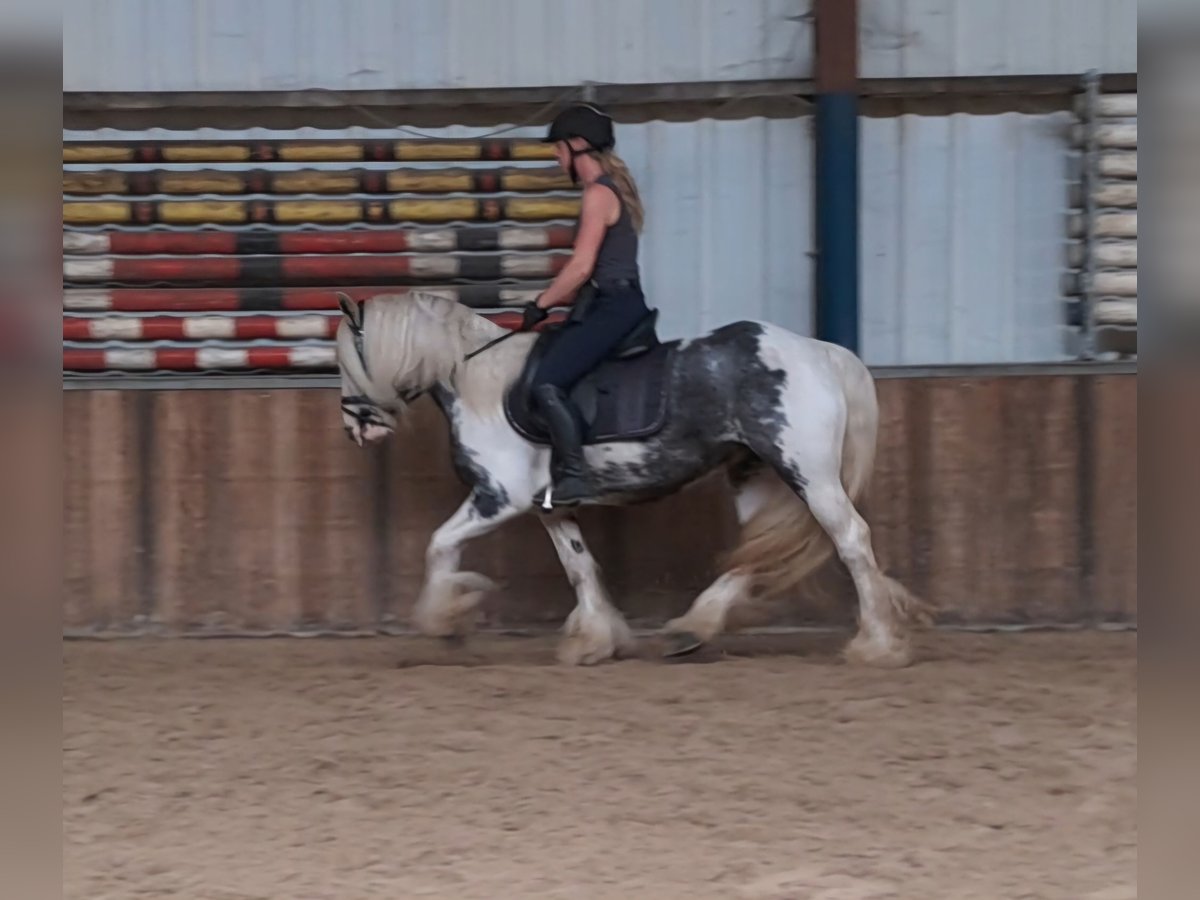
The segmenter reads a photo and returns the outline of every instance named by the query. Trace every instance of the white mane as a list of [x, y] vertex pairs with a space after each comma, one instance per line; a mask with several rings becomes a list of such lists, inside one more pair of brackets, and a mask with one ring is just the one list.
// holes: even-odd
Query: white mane
[[454, 300], [430, 293], [414, 292], [406, 295], [390, 294], [376, 296], [364, 304], [363, 341], [368, 372], [362, 372], [347, 323], [343, 323], [338, 333], [337, 348], [340, 363], [362, 391], [376, 400], [402, 406], [397, 398], [399, 394], [427, 390], [439, 384], [455, 388], [468, 403], [481, 390], [489, 395], [486, 385], [493, 385], [511, 366], [497, 364], [514, 360], [511, 354], [498, 352], [509, 344], [523, 344], [519, 337], [486, 352], [457, 385], [451, 385], [467, 354], [505, 332], [501, 328]]

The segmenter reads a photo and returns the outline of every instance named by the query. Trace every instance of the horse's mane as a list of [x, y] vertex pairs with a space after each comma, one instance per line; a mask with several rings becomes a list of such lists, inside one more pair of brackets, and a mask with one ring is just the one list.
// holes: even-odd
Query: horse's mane
[[[438, 384], [449, 385], [463, 365], [466, 354], [500, 333], [501, 329], [457, 301], [431, 292], [416, 291], [403, 294], [377, 295], [364, 304], [363, 338], [372, 386], [380, 393], [393, 394], [427, 390]], [[490, 395], [486, 384], [503, 378], [512, 367], [512, 354], [499, 352], [507, 343], [481, 356], [467, 368], [468, 376], [459, 378], [456, 386], [464, 400], [472, 405], [491, 406], [491, 399], [478, 396], [481, 392]], [[345, 351], [339, 338], [339, 353], [354, 352], [347, 336]]]
[[466, 354], [464, 327], [473, 314], [455, 301], [432, 293], [418, 292], [405, 295], [378, 295], [365, 304], [364, 341], [371, 370], [388, 379], [390, 386], [398, 390], [426, 390], [438, 383], [447, 381]]

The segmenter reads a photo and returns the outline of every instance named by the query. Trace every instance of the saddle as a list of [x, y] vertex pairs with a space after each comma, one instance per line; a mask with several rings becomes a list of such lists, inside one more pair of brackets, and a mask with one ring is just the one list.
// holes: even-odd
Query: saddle
[[[649, 438], [662, 429], [669, 416], [668, 386], [671, 364], [679, 342], [660, 342], [656, 329], [658, 311], [654, 309], [628, 334], [609, 356], [570, 390], [570, 398], [583, 418], [584, 444]], [[547, 347], [558, 336], [559, 326], [541, 331], [520, 374], [505, 396], [504, 411], [510, 425], [527, 440], [540, 444], [550, 444], [548, 431], [531, 405], [531, 386]]]

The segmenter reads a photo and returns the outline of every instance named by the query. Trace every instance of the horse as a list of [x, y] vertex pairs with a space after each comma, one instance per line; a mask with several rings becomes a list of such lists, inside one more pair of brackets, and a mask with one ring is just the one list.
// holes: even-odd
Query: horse
[[[652, 321], [571, 392], [588, 423], [585, 453], [595, 487], [594, 505], [628, 505], [663, 498], [720, 469], [732, 489], [741, 534], [719, 577], [696, 598], [685, 614], [663, 625], [664, 656], [683, 656], [714, 640], [726, 627], [732, 608], [754, 596], [778, 596], [794, 590], [836, 553], [852, 577], [858, 601], [856, 633], [841, 652], [847, 663], [899, 668], [912, 663], [911, 625], [928, 621], [928, 607], [877, 565], [868, 525], [856, 507], [868, 487], [876, 452], [878, 406], [873, 376], [857, 356], [844, 348], [759, 321], [736, 321], [687, 340], [659, 341]], [[590, 665], [632, 653], [633, 633], [607, 594], [574, 512], [537, 502], [539, 488], [547, 493], [552, 450], [528, 405], [525, 386], [552, 331], [526, 332], [508, 330], [451, 298], [421, 291], [375, 296], [365, 302], [338, 294], [342, 315], [335, 337], [344, 430], [361, 447], [390, 437], [413, 402], [428, 394], [449, 423], [452, 466], [471, 491], [458, 509], [431, 535], [425, 555], [426, 573], [410, 622], [421, 634], [461, 641], [469, 631], [482, 597], [495, 587], [488, 577], [458, 569], [464, 544], [526, 513], [538, 512], [577, 598], [565, 623], [557, 654], [563, 664]]]

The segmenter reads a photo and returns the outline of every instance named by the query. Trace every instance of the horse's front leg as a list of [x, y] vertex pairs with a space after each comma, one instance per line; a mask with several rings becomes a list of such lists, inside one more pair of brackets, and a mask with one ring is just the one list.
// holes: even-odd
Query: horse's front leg
[[412, 624], [423, 634], [440, 637], [459, 637], [471, 630], [473, 616], [484, 594], [495, 587], [492, 581], [481, 574], [458, 571], [463, 546], [470, 540], [483, 535], [525, 510], [509, 503], [496, 508], [494, 494], [484, 498], [474, 491], [454, 514], [433, 535], [426, 551], [426, 571], [423, 587], [412, 613]]
[[609, 599], [600, 578], [599, 567], [585, 544], [577, 522], [570, 515], [543, 517], [543, 523], [552, 540], [564, 569], [577, 597], [577, 604], [567, 620], [558, 653], [560, 662], [573, 665], [590, 665], [633, 652], [635, 642], [627, 623]]

